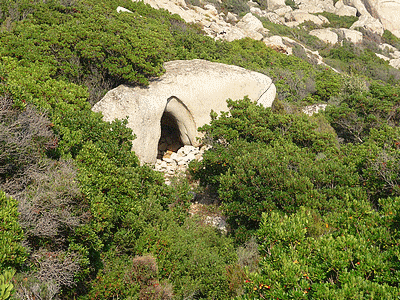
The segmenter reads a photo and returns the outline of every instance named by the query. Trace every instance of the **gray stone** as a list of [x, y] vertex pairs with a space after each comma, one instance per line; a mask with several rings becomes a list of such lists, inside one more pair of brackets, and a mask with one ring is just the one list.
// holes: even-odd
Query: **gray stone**
[[267, 6], [268, 10], [270, 10], [272, 11], [286, 6], [285, 1], [286, 0], [268, 0], [267, 2]]
[[264, 29], [264, 28], [261, 21], [251, 13], [247, 13], [236, 25], [236, 27], [241, 29], [246, 32], [248, 37], [258, 40], [261, 40], [264, 36], [259, 32]]
[[133, 12], [123, 7], [119, 6], [118, 6], [116, 10], [118, 13], [123, 12], [133, 13]]

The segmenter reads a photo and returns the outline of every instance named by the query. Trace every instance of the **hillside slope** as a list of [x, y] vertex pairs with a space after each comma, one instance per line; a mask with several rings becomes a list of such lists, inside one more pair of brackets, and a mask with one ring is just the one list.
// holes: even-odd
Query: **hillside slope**
[[[371, 18], [360, 15], [340, 2], [288, 3], [258, 1], [258, 5], [239, 0], [216, 1], [180, 1], [180, 10], [201, 15], [203, 23], [189, 24], [179, 16], [143, 3], [124, 0], [27, 0], [0, 1], [0, 282], [0, 299], [372, 299], [394, 299], [400, 296], [399, 223], [400, 217], [400, 102], [399, 71], [381, 57], [398, 58], [399, 39], [389, 31], [373, 32], [377, 15], [370, 11]], [[147, 165], [142, 166], [131, 148], [134, 133], [127, 126], [127, 120], [104, 122], [101, 115], [90, 110], [108, 91], [120, 85], [144, 86], [164, 73], [164, 61], [201, 59], [235, 65], [265, 74], [273, 79], [278, 95], [270, 109], [257, 105], [246, 97], [239, 101], [228, 101], [229, 114], [211, 113], [211, 122], [201, 128], [207, 148], [201, 161], [192, 161], [187, 177], [178, 177], [165, 186], [163, 175]], [[371, 22], [361, 28], [362, 42], [346, 38], [347, 29], [360, 20]], [[338, 38], [338, 43], [330, 44], [309, 33], [329, 28]], [[212, 226], [207, 216], [224, 216], [228, 225], [226, 235]], [[310, 116], [302, 113], [303, 106], [325, 104], [326, 111]], [[233, 29], [240, 37], [227, 41], [217, 25]], [[320, 9], [320, 4], [334, 11], [300, 13], [298, 9]], [[195, 214], [189, 205], [204, 199], [213, 204], [197, 207]], [[347, 10], [352, 16], [337, 16]], [[310, 17], [302, 23], [296, 18]]]

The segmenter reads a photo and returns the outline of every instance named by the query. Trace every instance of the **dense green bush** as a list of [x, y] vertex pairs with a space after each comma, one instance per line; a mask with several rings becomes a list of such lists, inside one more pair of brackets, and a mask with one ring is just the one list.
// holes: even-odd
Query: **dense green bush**
[[385, 30], [382, 36], [382, 38], [383, 42], [387, 43], [397, 48], [398, 50], [400, 47], [400, 39], [389, 31], [390, 30]]
[[2, 191], [0, 191], [0, 265], [0, 270], [4, 270], [11, 267], [20, 267], [22, 263], [26, 260], [26, 249], [21, 244], [23, 237], [23, 232], [21, 226], [18, 222], [17, 201], [8, 196]]
[[350, 28], [359, 18], [355, 16], [339, 16], [335, 14], [327, 12], [322, 12], [317, 14], [326, 17], [329, 21], [330, 22], [323, 25], [324, 27], [337, 28]]
[[[241, 233], [258, 227], [262, 212], [276, 209], [293, 212], [302, 204], [322, 210], [336, 210], [345, 195], [344, 188], [348, 194], [363, 195], [358, 186], [358, 176], [352, 164], [344, 164], [336, 154], [337, 150], [334, 134], [326, 127], [321, 127], [318, 123], [300, 115], [275, 114], [268, 108], [258, 106], [247, 99], [238, 102], [228, 101], [231, 114], [224, 113], [218, 118], [214, 114], [210, 125], [205, 125], [202, 129], [206, 134], [206, 141], [212, 144], [213, 148], [205, 153], [203, 162], [191, 164], [192, 175], [203, 183], [216, 186], [226, 215], [233, 229]], [[243, 241], [244, 236], [238, 238]]]
[[327, 117], [338, 134], [345, 142], [362, 143], [372, 128], [378, 129], [387, 124], [393, 127], [399, 125], [399, 119], [398, 104], [400, 92], [399, 86], [385, 85], [377, 83], [373, 83], [368, 90], [353, 89], [343, 93], [338, 106], [330, 106], [327, 110]]
[[6, 300], [10, 298], [13, 292], [14, 285], [11, 283], [13, 277], [15, 273], [15, 270], [5, 270], [0, 273], [0, 299], [2, 300]]
[[244, 15], [244, 14], [249, 12], [250, 11], [250, 7], [247, 5], [247, 1], [243, 0], [226, 0], [222, 1], [222, 7], [227, 10], [240, 16], [240, 15]]
[[382, 298], [393, 299], [400, 295], [400, 289], [398, 284], [399, 272], [398, 250], [397, 245], [399, 238], [395, 228], [398, 228], [399, 199], [395, 199], [385, 202], [381, 202], [382, 210], [378, 213], [367, 203], [350, 198], [342, 204], [344, 209], [323, 217], [314, 211], [304, 208], [291, 215], [286, 215], [275, 212], [263, 214], [262, 223], [257, 233], [261, 246], [261, 254], [264, 258], [261, 263], [261, 272], [252, 276], [246, 286], [246, 296], [241, 299], [257, 298], [336, 299], [378, 299]]
[[74, 6], [66, 7], [56, 1], [45, 3], [38, 3], [32, 7], [33, 12], [22, 22], [18, 22], [12, 32], [3, 33], [0, 38], [2, 46], [0, 52], [3, 56], [8, 55], [31, 62], [39, 61], [48, 65], [51, 69], [51, 76], [69, 80], [75, 83], [87, 85], [93, 97], [99, 97], [104, 92], [102, 88], [109, 88], [123, 82], [148, 85], [148, 77], [161, 75], [163, 71], [162, 64], [166, 54], [171, 36], [168, 30], [168, 26], [162, 24], [156, 19], [160, 14], [153, 17], [144, 15], [140, 16], [136, 11], [141, 7], [143, 12], [149, 9], [142, 3], [131, 3], [121, 0], [120, 5], [131, 9], [134, 13], [124, 13], [118, 14], [115, 10], [117, 3], [104, 7], [97, 2], [91, 3], [80, 1]]
[[348, 74], [352, 76], [355, 75], [361, 75], [374, 80], [380, 80], [393, 85], [398, 83], [400, 79], [400, 71], [389, 66], [387, 62], [379, 58], [375, 54], [375, 52], [367, 48], [364, 49], [357, 45], [344, 41], [342, 46], [336, 45], [332, 49], [321, 51], [321, 55], [325, 57], [324, 61], [331, 66], [340, 71]]

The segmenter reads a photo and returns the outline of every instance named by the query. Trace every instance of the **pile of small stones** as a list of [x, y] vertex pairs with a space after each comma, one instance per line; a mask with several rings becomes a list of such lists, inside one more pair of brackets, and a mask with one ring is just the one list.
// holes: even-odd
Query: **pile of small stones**
[[171, 178], [179, 172], [184, 172], [188, 169], [188, 165], [191, 161], [196, 159], [200, 161], [202, 160], [202, 156], [204, 152], [207, 148], [206, 145], [200, 148], [189, 145], [185, 145], [174, 152], [171, 150], [166, 151], [161, 159], [157, 159], [155, 166], [155, 171], [165, 172], [166, 184], [170, 184]]

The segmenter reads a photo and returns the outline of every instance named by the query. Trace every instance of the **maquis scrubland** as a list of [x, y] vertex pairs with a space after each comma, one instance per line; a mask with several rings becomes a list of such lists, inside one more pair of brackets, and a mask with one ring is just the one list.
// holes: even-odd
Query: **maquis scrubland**
[[[120, 0], [0, 0], [0, 299], [386, 299], [399, 299], [400, 295], [400, 72], [375, 55], [377, 43], [384, 42], [399, 48], [400, 40], [388, 31], [381, 36], [371, 34], [363, 43], [325, 44], [306, 32], [317, 25], [307, 22], [295, 29], [261, 20], [271, 33], [289, 36], [320, 52], [329, 67], [317, 65], [305, 55], [303, 48], [295, 47], [292, 56], [278, 53], [261, 42], [246, 38], [231, 42], [217, 41], [204, 35], [200, 28], [165, 10], [156, 10], [141, 2]], [[191, 60], [196, 58], [235, 65], [269, 75], [277, 87], [277, 96], [271, 109], [259, 106], [247, 98], [237, 101], [228, 100], [229, 113], [212, 113], [211, 123], [202, 127], [204, 142], [213, 146], [203, 154], [203, 160], [191, 162], [187, 175], [176, 178], [171, 185], [164, 184], [164, 176], [149, 166], [140, 164], [130, 146], [135, 133], [126, 127], [127, 120], [103, 122], [101, 114], [92, 112], [91, 107], [109, 90], [121, 84], [146, 86], [150, 79], [163, 74], [163, 62], [179, 59]], [[204, 222], [200, 215], [189, 215], [193, 194], [209, 193], [217, 200], [206, 209], [226, 218], [229, 230], [226, 235]], [[247, 0], [218, 1], [218, 8], [224, 12], [247, 13]], [[303, 107], [315, 103], [329, 104], [325, 111], [309, 116], [301, 112]], [[332, 23], [344, 28], [349, 18], [327, 15]], [[128, 8], [133, 13], [117, 14], [116, 6]]]

